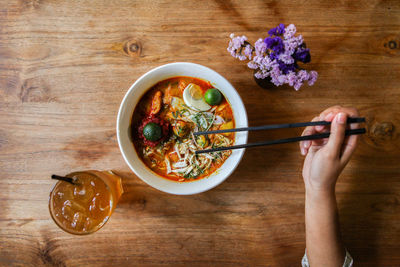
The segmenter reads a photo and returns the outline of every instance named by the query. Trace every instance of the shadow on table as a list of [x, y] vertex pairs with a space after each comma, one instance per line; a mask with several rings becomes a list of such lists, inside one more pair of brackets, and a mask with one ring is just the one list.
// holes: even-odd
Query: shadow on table
[[[374, 159], [357, 153], [347, 168], [352, 169], [344, 174], [342, 178], [347, 179], [348, 174], [350, 187], [345, 189], [345, 194], [341, 196], [338, 193], [339, 211], [341, 224], [342, 234], [345, 245], [354, 259], [357, 265], [374, 264], [373, 266], [383, 265], [379, 260], [385, 258], [385, 262], [390, 262], [390, 259], [379, 254], [385, 253], [385, 255], [397, 255], [395, 247], [398, 245], [393, 245], [399, 237], [391, 226], [397, 222], [391, 221], [393, 214], [398, 214], [400, 208], [395, 185], [395, 177], [389, 177], [379, 170], [371, 171], [372, 167], [367, 167]], [[369, 154], [361, 152], [365, 155]]]
[[174, 195], [162, 192], [147, 185], [138, 178], [132, 172], [117, 172], [122, 178], [124, 188], [124, 192], [117, 206], [123, 209], [129, 209], [130, 213], [136, 213], [142, 216], [170, 218], [172, 220], [189, 219], [189, 221], [204, 220], [203, 223], [221, 223], [221, 218], [217, 215], [225, 211], [220, 208], [229, 205], [224, 199], [218, 196], [218, 192], [210, 191], [195, 195], [187, 196]]
[[[154, 189], [141, 181], [132, 174], [128, 173], [118, 173], [123, 179], [125, 191], [115, 212], [123, 214], [119, 223], [124, 224], [127, 232], [142, 229], [154, 231], [153, 238], [166, 241], [169, 247], [176, 247], [174, 254], [177, 258], [186, 264], [200, 262], [216, 263], [228, 266], [248, 262], [257, 263], [263, 254], [255, 252], [254, 247], [255, 242], [249, 238], [249, 233], [245, 231], [246, 227], [245, 223], [249, 218], [253, 218], [260, 212], [259, 207], [242, 196], [238, 196], [237, 191], [219, 187], [203, 193], [189, 196], [180, 196], [168, 194]], [[124, 223], [129, 220], [130, 227]], [[233, 252], [241, 252], [234, 256]]]

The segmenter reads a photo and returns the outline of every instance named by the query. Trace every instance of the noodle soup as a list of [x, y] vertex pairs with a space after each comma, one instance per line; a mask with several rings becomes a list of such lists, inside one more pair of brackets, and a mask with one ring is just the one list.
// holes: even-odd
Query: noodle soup
[[229, 151], [216, 152], [195, 155], [196, 150], [208, 149], [217, 147], [234, 145], [234, 133], [215, 134], [194, 136], [193, 132], [235, 128], [235, 122], [231, 106], [220, 91], [208, 82], [197, 78], [180, 76], [161, 81], [152, 87], [142, 96], [133, 113], [131, 124], [131, 135], [134, 146], [140, 158], [149, 169], [167, 179], [180, 182], [187, 182], [207, 177], [218, 169], [233, 152]]

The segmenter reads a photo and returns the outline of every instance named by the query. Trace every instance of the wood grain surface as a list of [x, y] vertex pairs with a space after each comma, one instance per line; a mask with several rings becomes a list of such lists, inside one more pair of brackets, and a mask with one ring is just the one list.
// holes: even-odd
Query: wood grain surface
[[[368, 134], [362, 137], [358, 149], [338, 182], [337, 195], [344, 241], [358, 266], [400, 266], [400, 81], [400, 2], [396, 0], [346, 1], [274, 1], [174, 1], [0, 0], [0, 266], [299, 266], [305, 247], [304, 222], [304, 187], [301, 176], [302, 160], [296, 144], [291, 144], [247, 150], [239, 167], [229, 179], [215, 189], [194, 196], [176, 196], [163, 193], [151, 188], [130, 172], [118, 149], [115, 130], [116, 115], [123, 96], [132, 83], [148, 70], [163, 64], [178, 61], [194, 62], [210, 67], [223, 75], [237, 88], [246, 106], [250, 125], [306, 121], [331, 105], [355, 106], [367, 120]], [[305, 86], [298, 92], [286, 87], [269, 90], [258, 88], [245, 64], [232, 58], [226, 50], [229, 33], [245, 34], [253, 41], [266, 35], [267, 30], [279, 23], [294, 23], [311, 49], [312, 61], [308, 68], [319, 71], [320, 78], [313, 87]], [[48, 213], [48, 195], [54, 183], [50, 178], [52, 173], [63, 174], [84, 169], [115, 169], [123, 178], [125, 194], [107, 225], [95, 234], [81, 237], [66, 234], [54, 224]], [[249, 142], [300, 134], [301, 129], [251, 133]]]

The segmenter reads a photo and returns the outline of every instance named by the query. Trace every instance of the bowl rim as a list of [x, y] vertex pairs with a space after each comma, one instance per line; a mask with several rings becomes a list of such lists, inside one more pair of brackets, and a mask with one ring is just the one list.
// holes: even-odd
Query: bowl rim
[[[209, 190], [219, 185], [229, 177], [236, 169], [239, 165], [245, 153], [245, 149], [238, 150], [239, 154], [231, 169], [225, 174], [225, 177], [219, 179], [219, 181], [204, 188], [196, 190], [195, 188], [189, 192], [178, 192], [173, 190], [169, 190], [153, 183], [150, 179], [141, 176], [141, 174], [133, 167], [124, 150], [120, 129], [121, 125], [121, 117], [122, 117], [129, 98], [134, 88], [150, 75], [163, 69], [170, 68], [176, 66], [182, 66], [199, 68], [216, 76], [233, 89], [232, 93], [236, 95], [237, 99], [235, 105], [240, 105], [240, 112], [242, 116], [242, 123], [244, 127], [248, 127], [248, 120], [246, 108], [241, 97], [235, 88], [227, 79], [217, 72], [210, 68], [196, 63], [188, 62], [172, 62], [174, 63], [169, 63], [153, 68], [140, 76], [130, 87], [126, 92], [121, 102], [117, 116], [116, 129], [118, 145], [121, 153], [126, 163], [136, 176], [150, 186], [163, 192], [176, 195], [189, 195], [201, 193]], [[247, 143], [248, 137], [248, 132], [244, 132], [242, 137], [243, 143]], [[169, 180], [164, 178], [152, 171], [149, 167], [144, 166], [150, 171], [161, 179]], [[183, 183], [174, 181], [174, 183], [181, 184], [187, 184], [193, 182], [185, 182]], [[205, 177], [198, 180], [192, 181], [194, 182], [209, 178]], [[160, 81], [162, 80], [156, 80], [153, 85]], [[139, 97], [139, 101], [146, 91]], [[133, 112], [137, 104], [136, 102], [132, 112]], [[135, 147], [134, 149], [135, 153], [137, 154]], [[186, 76], [184, 75], [175, 75], [178, 76]], [[195, 77], [202, 79], [206, 79], [199, 77]], [[142, 162], [143, 165], [146, 165]]]

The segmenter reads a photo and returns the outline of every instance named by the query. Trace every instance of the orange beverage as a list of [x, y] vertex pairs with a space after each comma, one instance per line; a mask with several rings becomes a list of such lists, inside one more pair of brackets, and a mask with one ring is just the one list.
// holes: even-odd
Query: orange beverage
[[67, 177], [73, 178], [74, 184], [64, 181], [57, 182], [50, 194], [49, 208], [51, 216], [58, 226], [68, 233], [81, 235], [93, 233], [102, 227], [108, 220], [114, 210], [119, 199], [123, 192], [121, 181], [120, 177], [109, 171], [91, 171], [75, 172], [67, 175]]

